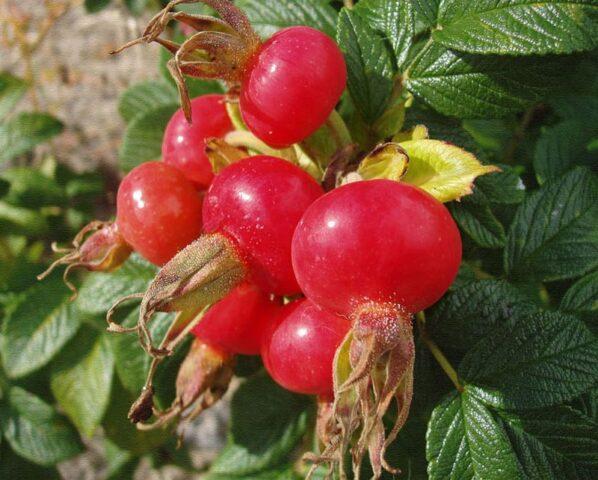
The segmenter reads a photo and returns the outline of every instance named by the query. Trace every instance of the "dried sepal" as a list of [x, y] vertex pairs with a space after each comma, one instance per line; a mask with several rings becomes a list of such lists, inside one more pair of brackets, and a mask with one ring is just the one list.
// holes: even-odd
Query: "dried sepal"
[[112, 271], [125, 262], [133, 250], [119, 234], [117, 224], [111, 222], [93, 221], [84, 227], [75, 237], [70, 248], [59, 248], [56, 243], [52, 243], [52, 250], [63, 255], [51, 264], [47, 270], [37, 276], [38, 281], [44, 279], [57, 267], [61, 265], [66, 265], [63, 275], [64, 282], [73, 293], [71, 300], [77, 296], [77, 289], [68, 278], [72, 269], [80, 267], [92, 271]]
[[407, 171], [409, 164], [409, 158], [405, 151], [399, 144], [392, 142], [388, 142], [379, 145], [372, 150], [360, 163], [357, 172], [363, 180], [383, 178], [397, 181], [401, 180]]
[[[116, 302], [107, 314], [108, 330], [117, 332], [130, 331], [137, 331], [142, 346], [151, 356], [164, 356], [170, 353], [162, 347], [155, 347], [147, 325], [155, 312], [195, 312], [221, 299], [246, 276], [246, 268], [231, 240], [226, 236], [219, 234], [207, 234], [194, 241], [182, 250], [163, 266], [149, 286], [145, 293], [126, 297]], [[114, 312], [122, 302], [142, 295], [138, 325], [130, 329], [124, 329], [113, 320]]]
[[248, 156], [247, 151], [243, 149], [235, 147], [227, 143], [225, 140], [217, 138], [206, 139], [206, 146], [205, 151], [214, 173], [218, 173], [228, 166]]
[[[375, 478], [380, 478], [384, 469], [394, 475], [398, 470], [389, 465], [385, 458], [386, 449], [395, 438], [406, 421], [413, 393], [414, 346], [411, 316], [395, 306], [369, 304], [362, 307], [354, 317], [354, 326], [337, 351], [334, 362], [334, 384], [335, 398], [329, 423], [324, 429], [327, 433], [324, 450], [319, 456], [307, 456], [314, 464], [308, 475], [308, 479], [313, 474], [317, 465], [323, 463], [338, 469], [340, 479], [347, 478], [344, 458], [350, 452], [354, 478], [358, 480], [363, 457], [368, 454]], [[397, 404], [397, 417], [391, 430], [387, 433], [384, 427], [383, 418], [393, 401]]]

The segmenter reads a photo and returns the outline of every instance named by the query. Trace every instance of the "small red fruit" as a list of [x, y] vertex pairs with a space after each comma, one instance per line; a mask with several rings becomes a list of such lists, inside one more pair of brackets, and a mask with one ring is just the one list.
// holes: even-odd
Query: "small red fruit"
[[338, 102], [346, 84], [346, 67], [342, 53], [334, 41], [323, 33], [310, 27], [298, 26], [282, 29], [264, 43], [245, 68], [240, 92], [240, 107], [243, 118], [250, 131], [270, 146], [282, 148], [301, 141], [317, 130], [326, 120]]
[[243, 283], [235, 288], [225, 297], [210, 308], [197, 325], [193, 328], [192, 332], [197, 338], [210, 345], [219, 347], [225, 351], [234, 354], [255, 355], [259, 354], [264, 330], [280, 307], [277, 303], [271, 300], [266, 294], [250, 283]]
[[285, 305], [272, 323], [266, 330], [262, 347], [262, 358], [267, 370], [275, 381], [285, 388], [298, 393], [318, 395], [328, 397], [333, 396], [333, 363], [335, 352], [350, 328], [350, 323], [347, 319], [327, 312], [306, 299], [301, 299]]
[[168, 123], [164, 134], [162, 146], [162, 158], [165, 163], [175, 166], [190, 180], [199, 188], [206, 189], [214, 177], [211, 165], [205, 151], [206, 139], [212, 137], [221, 137], [233, 130], [233, 126], [228, 116], [224, 103], [225, 99], [223, 95], [212, 94], [198, 97], [191, 100], [191, 109], [193, 117], [193, 123], [188, 123], [182, 109], [177, 110]]
[[120, 185], [117, 196], [117, 222], [120, 233], [134, 249], [152, 263], [162, 265], [171, 259], [176, 253], [198, 237], [201, 232], [201, 199], [191, 182], [177, 169], [161, 162], [148, 162], [138, 166], [127, 174]]

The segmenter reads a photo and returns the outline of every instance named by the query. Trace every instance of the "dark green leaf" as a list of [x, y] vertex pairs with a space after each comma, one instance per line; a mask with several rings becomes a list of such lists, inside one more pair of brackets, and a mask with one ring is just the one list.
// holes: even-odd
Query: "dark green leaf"
[[50, 383], [54, 396], [65, 413], [84, 435], [90, 438], [102, 419], [109, 399], [114, 367], [114, 358], [105, 334], [99, 334], [87, 329], [78, 334], [68, 346], [64, 353], [53, 362], [52, 366]]
[[62, 132], [63, 128], [63, 123], [50, 115], [41, 113], [21, 113], [8, 121], [0, 125], [0, 162], [6, 161], [29, 151], [38, 144], [46, 141]]
[[500, 248], [504, 246], [506, 239], [506, 235], [503, 226], [494, 215], [487, 200], [480, 191], [476, 193], [477, 199], [473, 199], [472, 196], [466, 196], [459, 202], [452, 202], [449, 206], [451, 213], [461, 229], [467, 233], [478, 245], [484, 248]]
[[245, 475], [231, 477], [230, 475], [208, 474], [205, 480], [298, 480], [303, 477], [297, 476], [294, 472], [292, 466], [284, 466], [270, 470], [267, 470], [256, 473], [252, 473]]
[[563, 68], [563, 61], [558, 62], [554, 59], [532, 58], [528, 59], [493, 56], [476, 56], [449, 50], [439, 44], [429, 43], [418, 55], [409, 67], [404, 81], [409, 90], [443, 114], [468, 118], [503, 117], [510, 113], [520, 111], [530, 104], [543, 98], [557, 85], [556, 80], [558, 72]]
[[14, 480], [35, 480], [39, 479], [48, 480], [60, 480], [60, 477], [56, 469], [44, 467], [29, 462], [17, 455], [4, 443], [0, 448], [0, 478]]
[[508, 205], [520, 203], [525, 198], [525, 186], [519, 175], [510, 167], [506, 165], [498, 164], [502, 171], [481, 176], [476, 179], [476, 186], [484, 195], [490, 203], [499, 204], [504, 204]]
[[582, 122], [586, 121], [586, 127], [591, 127], [595, 128], [598, 121], [598, 96], [586, 94], [582, 95], [573, 92], [556, 96], [549, 99], [549, 103], [553, 108], [558, 116], [566, 120], [576, 120]]
[[448, 479], [463, 480], [483, 479], [494, 480], [513, 480], [521, 478], [516, 458], [503, 427], [496, 420], [486, 406], [466, 389], [462, 394], [453, 393], [446, 397], [436, 408], [432, 414], [428, 428], [426, 453], [429, 463], [428, 472], [431, 480], [444, 480]]
[[56, 277], [50, 277], [42, 283], [35, 286], [28, 290], [14, 310], [4, 319], [0, 341], [3, 366], [9, 376], [15, 378], [24, 376], [47, 364], [75, 334], [79, 326], [79, 321], [77, 313], [73, 305], [67, 301], [70, 294], [69, 290], [64, 286], [61, 279]]
[[37, 397], [19, 387], [11, 387], [0, 402], [0, 425], [6, 439], [13, 450], [21, 456], [39, 465], [52, 465], [82, 452], [82, 446], [74, 429], [58, 415], [52, 407]]
[[39, 211], [15, 206], [0, 200], [0, 230], [4, 234], [24, 235], [30, 237], [41, 237], [48, 233], [49, 227], [47, 220]]
[[161, 149], [163, 134], [167, 124], [171, 117], [178, 108], [178, 104], [174, 103], [170, 105], [165, 105], [148, 111], [135, 117], [127, 126], [119, 154], [120, 165], [123, 170], [127, 171], [142, 163], [147, 161], [158, 160], [161, 158]]
[[231, 422], [228, 444], [212, 465], [211, 472], [220, 475], [238, 476], [258, 472], [279, 465], [294, 448], [305, 431], [307, 418], [307, 399], [303, 396], [296, 395], [279, 387], [266, 375], [262, 374], [246, 381], [235, 394], [232, 401]]
[[512, 327], [519, 321], [525, 322], [527, 317], [538, 310], [537, 306], [519, 290], [512, 285], [502, 280], [476, 280], [467, 284], [444, 297], [434, 309], [428, 320], [429, 331], [437, 342], [444, 346], [466, 352], [498, 326]]
[[513, 129], [511, 123], [502, 119], [478, 119], [474, 120], [463, 120], [463, 128], [467, 130], [474, 138], [480, 147], [498, 156], [502, 153], [506, 146], [513, 136]]
[[330, 5], [330, 0], [304, 0], [298, 2], [275, 0], [240, 0], [235, 4], [247, 14], [252, 25], [263, 38], [268, 38], [279, 29], [296, 25], [304, 25], [318, 29], [334, 38], [337, 12]]
[[434, 39], [447, 47], [472, 53], [522, 55], [557, 53], [568, 53], [584, 50], [592, 50], [598, 46], [598, 7], [594, 0], [559, 0], [536, 2], [525, 0], [478, 0], [471, 2], [456, 0], [443, 0], [440, 4], [438, 26], [433, 35]]
[[437, 23], [438, 11], [441, 0], [410, 0], [413, 4], [415, 12], [415, 16], [417, 20], [418, 20], [428, 27], [436, 27]]
[[85, 0], [84, 5], [85, 5], [85, 9], [90, 13], [96, 13], [102, 10], [107, 7], [110, 3], [111, 0]]
[[560, 309], [564, 311], [586, 313], [596, 312], [598, 309], [598, 271], [596, 271], [580, 279], [569, 288], [563, 298], [560, 305]]
[[27, 83], [20, 79], [3, 71], [0, 75], [0, 121], [2, 121], [6, 115], [12, 112], [13, 108], [27, 90]]
[[577, 168], [558, 179], [547, 183], [538, 191], [528, 196], [518, 209], [508, 234], [507, 246], [505, 250], [505, 269], [513, 277], [534, 277], [540, 280], [553, 280], [571, 278], [590, 271], [598, 266], [598, 192], [597, 181], [588, 170]]
[[10, 183], [10, 190], [4, 200], [14, 205], [32, 208], [37, 208], [49, 205], [60, 205], [65, 199], [65, 195], [63, 191], [60, 187], [53, 179], [46, 176], [36, 169], [25, 167], [15, 167], [7, 170], [0, 173], [0, 177]]
[[129, 294], [140, 292], [144, 292], [158, 270], [151, 264], [138, 255], [134, 253], [121, 267], [111, 273], [96, 272], [86, 277], [81, 287], [77, 301], [77, 307], [84, 312], [92, 315], [105, 314], [110, 307], [120, 298]]
[[598, 130], [598, 125], [587, 125], [587, 119], [581, 120], [568, 120], [552, 126], [544, 128], [536, 145], [534, 153], [534, 167], [538, 181], [541, 184], [548, 180], [556, 179], [575, 165], [590, 165], [596, 159], [595, 155], [591, 155], [586, 148], [591, 138]]
[[534, 315], [511, 326], [507, 325], [496, 329], [488, 336], [483, 339], [464, 357], [459, 368], [459, 375], [469, 384], [468, 388], [484, 401], [497, 407], [506, 408], [528, 409], [539, 408], [558, 404], [572, 399], [583, 393], [598, 382], [598, 341], [581, 321], [575, 317], [557, 313], [546, 312]]
[[415, 33], [414, 10], [412, 2], [408, 0], [363, 0], [356, 4], [355, 10], [366, 19], [370, 26], [380, 33], [389, 40], [395, 54], [397, 64], [400, 68], [406, 60], [413, 41], [413, 37]]
[[147, 113], [160, 107], [166, 106], [170, 106], [178, 102], [178, 96], [175, 88], [169, 83], [162, 81], [147, 81], [141, 83], [135, 84], [130, 87], [121, 94], [119, 101], [118, 109], [121, 116], [126, 122], [130, 122], [136, 117]]
[[374, 122], [385, 110], [393, 89], [393, 70], [392, 59], [383, 40], [365, 21], [362, 17], [350, 10], [342, 9], [338, 21], [337, 40], [346, 60], [348, 73], [348, 89], [358, 111], [367, 122]]

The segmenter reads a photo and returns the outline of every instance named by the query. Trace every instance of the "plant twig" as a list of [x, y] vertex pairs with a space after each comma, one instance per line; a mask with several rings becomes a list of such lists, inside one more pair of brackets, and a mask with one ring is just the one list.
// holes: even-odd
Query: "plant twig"
[[463, 392], [464, 388], [459, 379], [457, 372], [435, 342], [428, 336], [426, 329], [426, 321], [424, 312], [420, 312], [416, 314], [417, 322], [421, 338], [431, 352], [434, 357], [459, 392]]
[[520, 144], [525, 138], [526, 131], [530, 124], [538, 108], [538, 105], [533, 105], [525, 111], [519, 124], [515, 130], [505, 150], [503, 159], [503, 163], [508, 164], [512, 163], [514, 159], [514, 156]]
[[352, 0], [343, 0], [343, 3], [345, 7], [349, 9], [353, 8], [354, 4], [354, 1]]

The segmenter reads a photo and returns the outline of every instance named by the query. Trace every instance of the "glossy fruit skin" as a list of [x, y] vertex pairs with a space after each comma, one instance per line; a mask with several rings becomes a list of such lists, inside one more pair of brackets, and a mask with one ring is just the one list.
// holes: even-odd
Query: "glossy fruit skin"
[[243, 118], [249, 130], [266, 143], [276, 148], [282, 148], [301, 141], [318, 129], [326, 120], [336, 105], [345, 87], [347, 75], [345, 62], [342, 53], [334, 41], [322, 32], [309, 27], [297, 26], [280, 30], [264, 43], [245, 70], [242, 82], [240, 98], [240, 107]]
[[126, 175], [119, 187], [117, 197], [117, 223], [119, 231], [128, 244], [149, 261], [157, 265], [162, 265], [172, 258], [176, 253], [198, 237], [201, 233], [202, 204], [200, 196], [190, 181], [176, 168], [162, 162], [148, 162], [138, 166]]
[[249, 267], [250, 280], [267, 293], [286, 295], [298, 293], [299, 289], [291, 263], [291, 240], [296, 226], [307, 207], [323, 194], [322, 188], [312, 177], [298, 167], [285, 160], [268, 156], [254, 156], [242, 160], [227, 167], [215, 177], [204, 199], [203, 211], [204, 231], [208, 233], [221, 233], [231, 238], [238, 248], [238, 252]]
[[320, 395], [328, 398], [332, 397], [333, 387], [332, 371], [335, 352], [350, 328], [350, 322], [346, 319], [323, 310], [308, 299], [300, 299], [284, 306], [265, 334], [262, 347], [262, 357], [265, 367], [276, 382], [285, 388], [298, 393]]
[[255, 286], [249, 283], [243, 283], [234, 289], [224, 298], [212, 306], [192, 331], [193, 335], [212, 346], [217, 347], [229, 353], [249, 355], [258, 355], [260, 352], [263, 334], [266, 327], [272, 320], [276, 313], [281, 307], [268, 296]]
[[447, 209], [429, 194], [414, 186], [389, 180], [371, 180], [352, 183], [339, 187], [319, 199], [306, 211], [295, 232], [292, 249], [293, 263], [299, 283], [306, 296], [322, 307], [349, 317], [360, 306], [369, 302], [397, 304], [411, 314], [431, 306], [444, 294], [456, 275], [461, 259], [461, 238], [457, 227]]
[[185, 118], [182, 109], [177, 110], [168, 123], [164, 134], [162, 146], [162, 158], [165, 163], [175, 166], [190, 180], [199, 188], [204, 189], [208, 187], [214, 177], [211, 165], [205, 152], [206, 138], [221, 137], [234, 129], [226, 110], [223, 95], [211, 94], [197, 97], [191, 100], [191, 109], [194, 123], [189, 124]]

